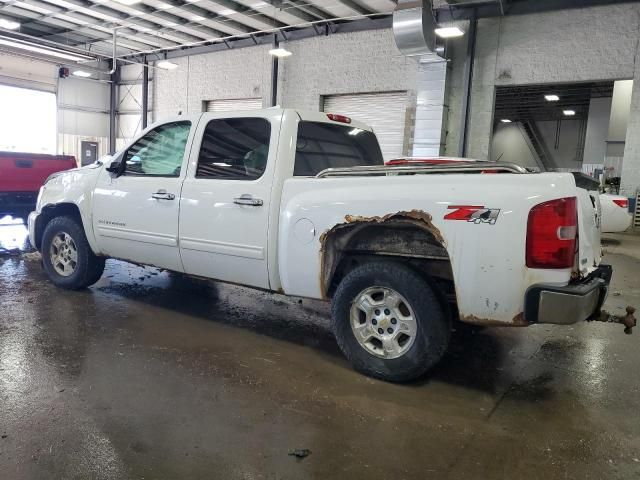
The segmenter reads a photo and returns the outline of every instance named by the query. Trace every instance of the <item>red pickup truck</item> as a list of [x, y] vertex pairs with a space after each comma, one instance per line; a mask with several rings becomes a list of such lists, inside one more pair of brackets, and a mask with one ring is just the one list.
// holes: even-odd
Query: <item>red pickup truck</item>
[[53, 173], [78, 167], [74, 156], [60, 155], [51, 155], [30, 153], [0, 152], [0, 217], [7, 214], [19, 218], [26, 218], [29, 212], [35, 209], [37, 197], [39, 190], [49, 175]]

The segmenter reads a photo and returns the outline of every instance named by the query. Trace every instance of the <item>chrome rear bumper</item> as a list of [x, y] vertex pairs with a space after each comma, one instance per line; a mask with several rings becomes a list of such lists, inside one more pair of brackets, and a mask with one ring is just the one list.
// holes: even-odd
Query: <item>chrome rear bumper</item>
[[525, 294], [525, 320], [530, 323], [571, 324], [593, 318], [599, 315], [600, 310], [608, 294], [608, 289], [612, 274], [612, 269], [610, 265], [601, 265], [597, 270], [584, 280], [578, 283], [574, 283], [561, 287], [544, 284], [537, 284], [530, 287]]

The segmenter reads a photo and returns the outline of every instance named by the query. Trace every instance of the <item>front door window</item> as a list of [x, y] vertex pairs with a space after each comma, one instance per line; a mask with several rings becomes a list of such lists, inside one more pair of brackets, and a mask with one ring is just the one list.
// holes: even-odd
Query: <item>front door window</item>
[[124, 175], [141, 176], [179, 177], [187, 141], [192, 123], [188, 121], [181, 121], [158, 126], [142, 137], [127, 150], [124, 158], [125, 164]]

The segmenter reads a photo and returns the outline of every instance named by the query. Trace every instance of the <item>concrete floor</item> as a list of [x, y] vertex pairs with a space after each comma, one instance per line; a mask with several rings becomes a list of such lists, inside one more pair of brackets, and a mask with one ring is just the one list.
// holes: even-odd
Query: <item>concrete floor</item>
[[[398, 479], [472, 479], [640, 478], [640, 334], [625, 336], [620, 325], [582, 324], [571, 327], [536, 326], [525, 329], [489, 329], [477, 334], [457, 333], [443, 363], [427, 378], [411, 385], [391, 385], [355, 374], [340, 354], [328, 330], [328, 311], [325, 305], [218, 284], [204, 284], [110, 260], [103, 280], [86, 292], [65, 292], [48, 283], [37, 260], [22, 255], [24, 226], [0, 225], [0, 478], [11, 480], [65, 478], [91, 479], [134, 478], [299, 479], [303, 478]], [[615, 273], [607, 308], [620, 313], [626, 304], [640, 305], [640, 236], [608, 236], [606, 261], [614, 265]], [[290, 450], [311, 449], [308, 458], [289, 457]]]

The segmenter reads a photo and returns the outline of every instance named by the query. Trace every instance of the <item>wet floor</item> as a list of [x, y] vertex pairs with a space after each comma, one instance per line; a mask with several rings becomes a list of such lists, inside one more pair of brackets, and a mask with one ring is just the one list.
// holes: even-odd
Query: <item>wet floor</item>
[[[355, 374], [339, 352], [328, 329], [327, 305], [218, 284], [199, 282], [110, 260], [103, 279], [95, 286], [83, 292], [64, 292], [48, 283], [36, 258], [15, 252], [25, 248], [24, 226], [0, 224], [0, 478], [5, 479], [139, 479], [195, 478], [244, 479], [358, 478], [375, 479], [491, 479], [640, 478], [640, 334], [625, 336], [620, 325], [584, 324], [571, 327], [536, 326], [525, 329], [489, 329], [478, 333], [458, 332], [443, 362], [425, 379], [409, 385], [391, 385]], [[608, 308], [619, 313], [627, 303], [640, 305], [640, 236], [609, 237], [606, 260], [616, 268]], [[295, 449], [310, 449], [310, 455], [302, 460], [288, 454]]]

